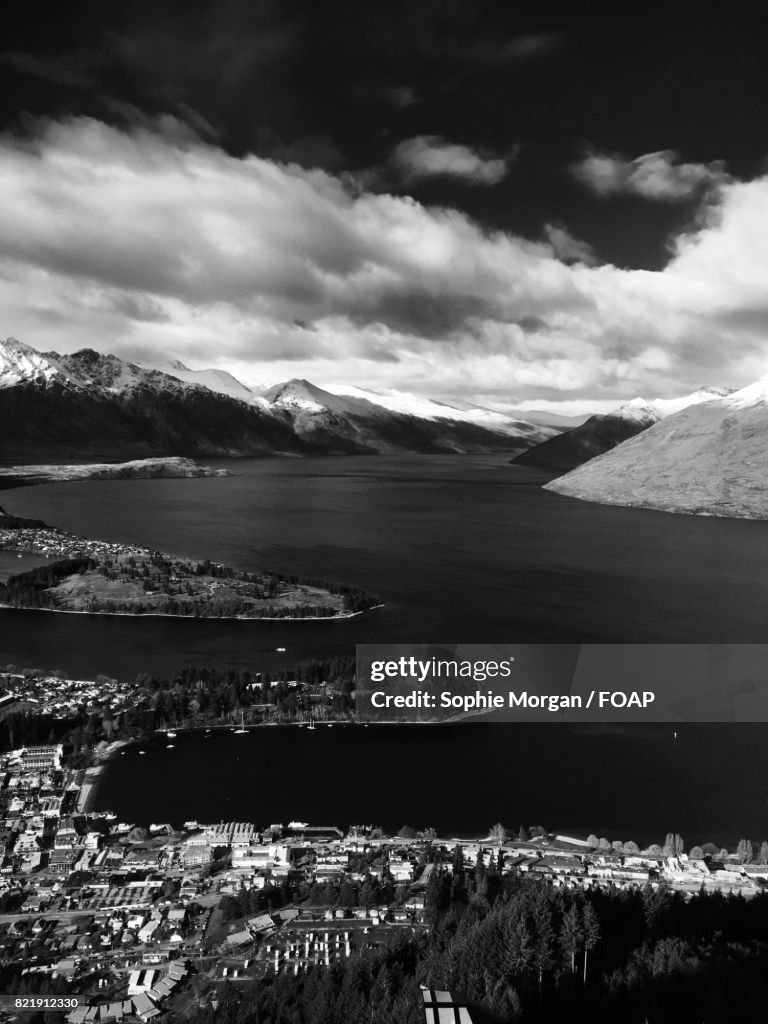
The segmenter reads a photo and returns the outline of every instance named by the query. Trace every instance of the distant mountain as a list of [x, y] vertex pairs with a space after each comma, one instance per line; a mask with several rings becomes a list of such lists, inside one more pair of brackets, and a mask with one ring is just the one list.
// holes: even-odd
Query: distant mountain
[[[347, 444], [349, 451], [395, 452], [399, 451], [448, 452], [484, 451], [526, 447], [554, 433], [553, 429], [522, 422], [484, 425], [481, 417], [466, 416], [461, 409], [408, 396], [409, 400], [382, 404], [377, 393], [354, 389], [354, 393], [333, 393], [318, 387], [305, 380], [292, 380], [267, 390], [262, 397], [272, 409], [279, 409], [291, 416], [297, 435], [308, 444], [323, 446], [333, 440], [335, 444]], [[434, 414], [437, 408], [443, 415]]]
[[3, 439], [2, 454], [3, 461], [72, 461], [138, 458], [161, 455], [220, 456], [283, 452], [306, 454], [306, 446], [297, 438], [290, 421], [198, 385], [188, 384], [166, 374], [87, 349], [63, 357], [55, 353], [42, 354], [16, 340], [0, 341], [0, 435]]
[[41, 353], [14, 339], [0, 342], [0, 435], [3, 439], [2, 459], [7, 462], [120, 460], [168, 455], [221, 457], [280, 454], [373, 454], [381, 452], [421, 452], [506, 451], [525, 448], [553, 434], [553, 429], [521, 421], [504, 423], [504, 429], [472, 422], [447, 406], [445, 418], [427, 417], [393, 411], [366, 398], [331, 394], [306, 381], [291, 380], [260, 395], [222, 370], [191, 371], [181, 363], [167, 363], [165, 369], [141, 365], [87, 348], [69, 355]]
[[150, 370], [158, 370], [181, 381], [205, 387], [214, 392], [251, 403], [258, 393], [235, 378], [232, 374], [220, 369], [212, 368], [201, 370], [191, 370], [178, 360], [165, 363], [151, 364], [143, 361], [137, 365], [143, 369]]
[[329, 385], [325, 390], [339, 396], [347, 396], [361, 399], [390, 411], [423, 419], [467, 423], [508, 434], [514, 438], [533, 432], [532, 428], [543, 426], [557, 428], [548, 433], [555, 433], [564, 426], [573, 426], [585, 418], [573, 418], [544, 413], [519, 414], [512, 409], [502, 412], [461, 400], [441, 401], [393, 390], [378, 391], [347, 385]]
[[702, 388], [682, 398], [647, 400], [640, 398], [635, 399], [606, 414], [597, 414], [590, 417], [583, 423], [517, 455], [510, 461], [514, 464], [535, 466], [558, 471], [569, 471], [610, 450], [651, 427], [665, 417], [692, 405], [719, 399], [730, 393], [727, 389]]
[[565, 495], [602, 503], [634, 506], [675, 512], [753, 518], [768, 518], [768, 381], [768, 377], [726, 397], [690, 406], [663, 419], [639, 435], [546, 485], [547, 489]]

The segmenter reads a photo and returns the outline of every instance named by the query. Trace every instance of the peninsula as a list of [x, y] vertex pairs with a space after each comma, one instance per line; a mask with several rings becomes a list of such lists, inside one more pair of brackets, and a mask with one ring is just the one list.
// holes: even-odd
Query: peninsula
[[11, 577], [0, 585], [0, 606], [74, 613], [94, 613], [248, 619], [345, 618], [376, 606], [377, 599], [363, 590], [315, 579], [304, 579], [268, 571], [248, 572], [205, 559], [201, 561], [174, 556], [142, 546], [84, 538], [43, 523], [10, 515], [0, 509], [0, 549], [45, 556], [50, 562]]
[[159, 457], [134, 460], [118, 463], [65, 464], [48, 464], [0, 466], [0, 489], [32, 484], [89, 480], [109, 480], [175, 478], [224, 477], [235, 475], [226, 469], [211, 467], [197, 463], [194, 459], [180, 457]]

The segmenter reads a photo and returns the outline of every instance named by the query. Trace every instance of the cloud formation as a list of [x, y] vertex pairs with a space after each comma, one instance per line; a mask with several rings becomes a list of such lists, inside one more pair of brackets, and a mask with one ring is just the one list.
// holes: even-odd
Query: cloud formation
[[597, 262], [593, 248], [586, 242], [575, 237], [561, 224], [552, 224], [546, 223], [544, 227], [544, 234], [552, 247], [553, 251], [557, 258], [567, 263], [579, 262], [591, 265]]
[[722, 161], [716, 161], [708, 164], [680, 162], [679, 155], [670, 149], [648, 154], [629, 160], [617, 155], [590, 153], [571, 169], [575, 177], [599, 195], [608, 196], [621, 194], [636, 195], [651, 200], [666, 202], [679, 202], [698, 197], [706, 190], [723, 184], [729, 180]]
[[41, 349], [69, 351], [88, 346], [136, 359], [179, 358], [191, 366], [221, 365], [254, 383], [294, 376], [427, 393], [516, 401], [601, 400], [686, 393], [700, 384], [742, 385], [764, 374], [768, 365], [768, 178], [723, 184], [704, 221], [679, 239], [664, 271], [627, 271], [595, 263], [591, 251], [562, 225], [547, 227], [544, 242], [484, 229], [456, 209], [426, 207], [409, 196], [353, 190], [342, 175], [249, 155], [237, 158], [165, 118], [121, 130], [87, 118], [41, 124], [35, 139], [0, 136], [0, 293], [5, 335], [12, 334]]
[[392, 156], [392, 163], [398, 173], [409, 183], [431, 177], [449, 177], [472, 185], [489, 186], [497, 184], [507, 176], [509, 162], [504, 158], [479, 152], [467, 146], [450, 142], [437, 135], [421, 135], [399, 142]]

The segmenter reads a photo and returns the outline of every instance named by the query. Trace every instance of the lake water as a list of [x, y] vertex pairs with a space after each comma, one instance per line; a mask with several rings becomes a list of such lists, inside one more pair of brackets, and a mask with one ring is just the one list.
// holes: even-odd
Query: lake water
[[164, 735], [113, 759], [98, 788], [95, 809], [116, 809], [124, 820], [135, 823], [246, 820], [262, 825], [300, 819], [317, 825], [371, 823], [395, 830], [403, 825], [436, 827], [441, 835], [480, 835], [499, 819], [508, 827], [539, 824], [546, 828], [644, 843], [663, 840], [667, 831], [678, 831], [689, 844], [711, 840], [734, 847], [740, 837], [768, 838], [768, 747], [765, 726], [678, 725], [676, 743], [670, 726], [598, 727], [474, 724], [433, 726], [320, 726], [312, 732], [298, 727], [265, 727], [240, 736], [225, 732], [178, 734], [169, 750]]
[[[43, 485], [4, 492], [4, 508], [89, 536], [142, 543], [182, 555], [211, 558], [249, 569], [264, 568], [348, 582], [378, 593], [386, 607], [344, 622], [211, 622], [0, 612], [0, 664], [63, 668], [73, 675], [131, 677], [142, 670], [168, 676], [183, 665], [213, 664], [257, 669], [352, 649], [356, 642], [768, 642], [768, 523], [684, 516], [583, 503], [540, 490], [546, 475], [533, 469], [509, 466], [500, 455], [249, 460], [226, 464], [240, 475], [226, 479], [111, 481]], [[213, 817], [300, 818], [306, 797], [332, 791], [340, 798], [334, 805], [310, 803], [312, 815], [342, 819], [350, 780], [362, 771], [371, 775], [371, 794], [380, 793], [378, 775], [390, 777], [403, 799], [418, 799], [425, 812], [409, 816], [428, 823], [436, 789], [461, 774], [480, 787], [514, 786], [493, 819], [544, 792], [537, 781], [541, 772], [566, 802], [543, 805], [539, 815], [549, 825], [601, 817], [618, 823], [619, 797], [650, 815], [648, 792], [657, 794], [660, 827], [678, 828], [681, 808], [672, 806], [668, 773], [660, 768], [656, 787], [628, 766], [620, 791], [605, 787], [615, 775], [611, 759], [622, 751], [653, 749], [631, 733], [605, 757], [606, 741], [589, 732], [564, 752], [561, 728], [543, 725], [525, 759], [511, 754], [513, 770], [499, 779], [483, 738], [480, 747], [468, 735], [438, 732], [430, 742], [382, 744], [375, 762], [353, 746], [345, 755], [339, 729], [325, 741], [339, 758], [318, 762], [318, 742], [308, 748], [306, 733], [274, 741], [285, 756], [268, 759], [272, 781], [254, 791], [231, 762], [231, 781], [210, 791], [222, 807]], [[212, 765], [207, 758], [190, 762], [184, 785], [197, 801]], [[156, 780], [164, 750], [127, 763]], [[519, 726], [492, 727], [500, 749], [514, 750]], [[370, 796], [365, 814], [348, 816], [390, 820], [381, 797]], [[686, 801], [693, 806], [710, 794], [686, 775]], [[735, 750], [733, 768], [723, 765], [725, 784], [733, 790], [744, 762]], [[415, 769], [401, 785], [392, 762], [394, 755]], [[603, 771], [589, 776], [586, 765], [592, 753]], [[480, 809], [475, 827], [485, 827], [491, 804]], [[768, 792], [757, 800], [760, 821], [768, 809]], [[220, 770], [231, 746], [225, 742], [214, 770]], [[164, 800], [170, 781], [152, 796]], [[129, 799], [131, 786], [120, 788], [122, 802]], [[712, 750], [701, 748], [698, 759], [712, 758]], [[296, 776], [286, 774], [286, 763], [296, 764]], [[600, 811], [597, 791], [608, 794]], [[185, 817], [205, 817], [189, 807]], [[146, 783], [136, 789], [148, 800]]]
[[0, 581], [6, 581], [10, 575], [28, 571], [40, 565], [44, 564], [49, 560], [43, 555], [38, 555], [21, 552], [4, 550], [0, 550]]
[[111, 481], [43, 485], [4, 492], [4, 505], [18, 514], [40, 517], [63, 528], [94, 537], [143, 543], [182, 555], [210, 557], [248, 569], [265, 568], [344, 581], [378, 593], [387, 607], [345, 622], [217, 623], [2, 612], [0, 616], [0, 648], [18, 664], [64, 663], [76, 674], [130, 675], [147, 670], [166, 674], [187, 663], [261, 665], [275, 660], [275, 647], [286, 646], [289, 658], [326, 653], [368, 641], [487, 642], [765, 642], [768, 637], [768, 523], [685, 516], [591, 505], [541, 490], [544, 473], [507, 464], [500, 456], [366, 457], [252, 460], [228, 464], [241, 475], [226, 479]]

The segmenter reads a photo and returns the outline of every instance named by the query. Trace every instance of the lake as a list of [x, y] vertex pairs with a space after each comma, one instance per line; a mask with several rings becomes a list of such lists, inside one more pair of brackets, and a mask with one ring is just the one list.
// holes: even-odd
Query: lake
[[[377, 593], [386, 607], [340, 622], [214, 622], [0, 612], [0, 664], [62, 668], [75, 677], [131, 677], [142, 670], [167, 677], [186, 664], [270, 668], [308, 657], [352, 651], [356, 642], [496, 643], [509, 642], [649, 642], [768, 643], [768, 524], [600, 506], [541, 491], [546, 475], [491, 455], [246, 460], [224, 463], [240, 475], [213, 479], [80, 482], [6, 490], [3, 507], [89, 536], [147, 544], [172, 553], [347, 582]], [[404, 823], [480, 831], [496, 820], [595, 830], [638, 840], [673, 829], [703, 838], [754, 828], [753, 839], [768, 837], [768, 735], [764, 726], [685, 727], [686, 757], [670, 749], [669, 732], [574, 730], [562, 725], [502, 725], [381, 732], [377, 729], [261, 730], [256, 737], [183, 737], [171, 752], [162, 743], [142, 757], [132, 751], [111, 764], [98, 799], [130, 819], [213, 818], [331, 821], [373, 820], [396, 828]]]
[[434, 826], [441, 835], [482, 835], [496, 820], [515, 830], [522, 824], [642, 843], [663, 842], [666, 831], [678, 831], [689, 844], [712, 841], [734, 847], [743, 834], [758, 841], [768, 837], [768, 747], [765, 726], [676, 725], [677, 741], [668, 726], [487, 725], [477, 723], [433, 726], [319, 726], [313, 731], [296, 727], [262, 727], [241, 735], [224, 732], [178, 734], [169, 750], [164, 734], [113, 759], [96, 791], [95, 809], [115, 809], [125, 821], [147, 825], [153, 822], [247, 820], [263, 825], [300, 819], [318, 825], [378, 824], [387, 829]]
[[768, 636], [768, 523], [676, 515], [584, 503], [541, 490], [545, 473], [509, 465], [497, 455], [329, 458], [249, 460], [225, 463], [241, 475], [222, 479], [111, 481], [52, 484], [6, 491], [3, 504], [18, 514], [42, 518], [60, 527], [94, 537], [142, 543], [182, 555], [212, 558], [248, 569], [263, 568], [342, 581], [377, 592], [387, 607], [345, 622], [209, 622], [73, 616], [5, 611], [0, 614], [0, 646], [4, 660], [27, 666], [63, 665], [76, 675], [134, 675], [141, 670], [167, 675], [186, 663], [265, 667], [277, 663], [276, 646], [286, 647], [288, 660], [349, 649], [357, 642], [764, 642]]

